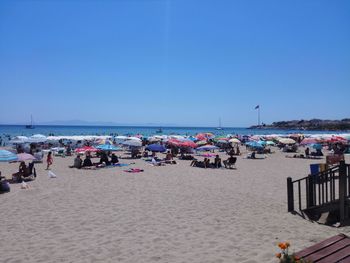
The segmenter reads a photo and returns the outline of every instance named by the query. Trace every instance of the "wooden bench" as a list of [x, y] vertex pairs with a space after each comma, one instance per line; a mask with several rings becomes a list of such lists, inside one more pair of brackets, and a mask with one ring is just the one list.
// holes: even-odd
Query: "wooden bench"
[[296, 253], [295, 256], [302, 258], [307, 261], [310, 261], [316, 263], [333, 263], [337, 262], [346, 263], [350, 263], [350, 238], [342, 233], [338, 235], [334, 236], [309, 247]]

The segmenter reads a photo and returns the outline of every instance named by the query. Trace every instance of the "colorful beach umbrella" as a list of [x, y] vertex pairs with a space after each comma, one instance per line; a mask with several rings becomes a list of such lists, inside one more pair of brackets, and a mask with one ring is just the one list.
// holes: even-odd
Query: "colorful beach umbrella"
[[195, 150], [200, 151], [210, 151], [214, 150], [219, 149], [217, 146], [211, 145], [205, 145], [200, 147], [199, 147]]
[[19, 153], [21, 154], [17, 154], [17, 159], [18, 157], [17, 161], [22, 161], [33, 160], [37, 159], [32, 155], [27, 153]]
[[113, 142], [111, 140], [104, 138], [102, 139], [98, 139], [97, 142], [99, 145], [113, 145]]
[[114, 146], [115, 145], [107, 144], [101, 144], [103, 145], [98, 145], [96, 148], [100, 150], [107, 151], [118, 151], [122, 150], [122, 148]]
[[96, 148], [91, 146], [83, 146], [85, 147], [78, 148], [74, 151], [78, 153], [92, 152], [96, 152], [100, 150]]
[[0, 150], [0, 162], [5, 162], [16, 161], [18, 159], [17, 155], [9, 151], [5, 150]]
[[228, 141], [233, 144], [238, 144], [242, 142], [240, 140], [236, 138], [233, 138]]

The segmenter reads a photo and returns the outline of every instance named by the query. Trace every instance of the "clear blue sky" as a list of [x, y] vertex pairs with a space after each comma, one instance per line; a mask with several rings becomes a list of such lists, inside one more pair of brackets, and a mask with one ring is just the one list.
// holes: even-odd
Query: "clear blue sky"
[[350, 0], [293, 0], [288, 1], [272, 0], [143, 0], [85, 1], [81, 0], [31, 1], [1, 0], [0, 5], [0, 123], [27, 123], [32, 113], [37, 123], [56, 120], [70, 120], [74, 119], [134, 124], [145, 123], [173, 124], [191, 126], [216, 126], [221, 116], [223, 126], [249, 126], [257, 123], [256, 105], [261, 105], [261, 120], [266, 123], [284, 120], [317, 118], [326, 119], [339, 119], [350, 117]]

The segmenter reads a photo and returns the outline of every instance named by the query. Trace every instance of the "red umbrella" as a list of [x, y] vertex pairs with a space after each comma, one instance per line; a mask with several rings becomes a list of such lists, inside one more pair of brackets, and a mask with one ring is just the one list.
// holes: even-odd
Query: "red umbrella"
[[186, 142], [181, 142], [180, 145], [180, 147], [185, 147], [196, 148], [197, 146], [197, 144], [191, 141], [184, 141]]
[[182, 142], [176, 139], [170, 139], [170, 141], [169, 139], [167, 143], [170, 145], [177, 146], [181, 145], [179, 144]]
[[302, 145], [311, 144], [315, 144], [319, 142], [320, 141], [315, 138], [304, 138], [301, 142]]
[[332, 137], [327, 139], [326, 142], [333, 143], [347, 143], [347, 139], [343, 138], [345, 137], [337, 136], [332, 136]]
[[77, 148], [75, 151], [75, 152], [80, 153], [89, 151], [90, 152], [95, 152], [100, 151], [100, 150], [94, 147], [90, 146], [83, 146], [85, 147]]

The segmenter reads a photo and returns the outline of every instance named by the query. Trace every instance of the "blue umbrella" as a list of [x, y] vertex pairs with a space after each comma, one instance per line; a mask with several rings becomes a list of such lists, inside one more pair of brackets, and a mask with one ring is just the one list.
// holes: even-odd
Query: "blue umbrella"
[[5, 150], [0, 150], [0, 162], [5, 162], [16, 161], [18, 159], [17, 155], [9, 151]]
[[263, 148], [263, 145], [258, 142], [254, 141], [249, 141], [251, 142], [248, 142], [245, 144], [253, 148]]
[[119, 147], [117, 147], [113, 145], [107, 144], [103, 144], [98, 146], [95, 148], [105, 151], [116, 151], [123, 150]]
[[320, 144], [311, 144], [312, 147], [317, 150], [321, 150], [322, 149], [322, 145]]
[[151, 144], [147, 146], [146, 149], [147, 150], [154, 152], [165, 152], [166, 150], [166, 149], [163, 145], [157, 144]]

